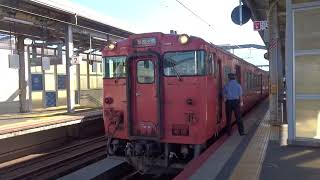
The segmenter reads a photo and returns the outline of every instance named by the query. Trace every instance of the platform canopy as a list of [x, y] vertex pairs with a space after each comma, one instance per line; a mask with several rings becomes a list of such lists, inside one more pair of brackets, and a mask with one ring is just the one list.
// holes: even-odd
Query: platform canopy
[[111, 40], [112, 41], [128, 37], [133, 32], [130, 32], [130, 27], [123, 24], [109, 17], [101, 15], [91, 10], [82, 7], [70, 1], [38, 0], [0, 0], [0, 33], [4, 34], [21, 35], [27, 38], [44, 41], [48, 44], [55, 44], [65, 40], [66, 25], [73, 25], [73, 33], [74, 47], [85, 52], [90, 46], [90, 35], [91, 37], [91, 49], [98, 49], [104, 46], [107, 40]]
[[[286, 26], [285, 28], [286, 20], [286, 5], [285, 0], [243, 0], [248, 6], [250, 9], [252, 13], [252, 20], [255, 21], [267, 21], [271, 15], [271, 9], [274, 8], [276, 2], [278, 5], [278, 10], [277, 8], [278, 14], [278, 22], [279, 36], [281, 40], [282, 49], [284, 52], [285, 46], [284, 48], [285, 42], [285, 34]], [[259, 33], [266, 45], [268, 45], [268, 39], [269, 35], [264, 33], [270, 33], [267, 31], [260, 31]]]

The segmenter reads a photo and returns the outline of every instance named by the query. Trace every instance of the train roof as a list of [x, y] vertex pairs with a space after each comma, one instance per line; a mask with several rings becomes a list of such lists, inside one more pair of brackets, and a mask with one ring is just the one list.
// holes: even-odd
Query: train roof
[[[216, 49], [223, 53], [232, 57], [246, 64], [266, 73], [268, 73], [269, 72], [259, 68], [253, 64], [239, 57], [212, 43], [210, 43], [206, 41], [200, 37], [194, 36], [191, 35], [190, 38], [195, 38], [199, 40], [205, 42], [203, 43], [207, 43], [207, 45]], [[146, 33], [134, 34], [130, 35], [128, 38], [132, 39], [134, 38], [152, 35], [157, 36], [178, 36], [182, 34], [168, 34], [160, 32], [148, 32], [150, 33]], [[119, 43], [127, 41], [127, 39], [123, 39], [119, 41]]]
[[259, 68], [253, 64], [233, 54], [228, 51], [227, 51], [224, 49], [218, 46], [211, 43], [210, 43], [212, 46], [218, 49], [224, 53], [233, 57], [234, 58], [235, 58], [247, 64], [248, 65], [252, 66], [259, 69], [260, 70], [267, 73], [269, 72], [264, 70], [260, 68]]

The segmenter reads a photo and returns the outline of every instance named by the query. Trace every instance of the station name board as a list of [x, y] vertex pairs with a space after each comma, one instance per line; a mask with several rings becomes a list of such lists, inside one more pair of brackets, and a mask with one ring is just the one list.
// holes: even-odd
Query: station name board
[[137, 39], [134, 39], [133, 42], [133, 47], [143, 47], [156, 46], [157, 41], [156, 38], [141, 38]]

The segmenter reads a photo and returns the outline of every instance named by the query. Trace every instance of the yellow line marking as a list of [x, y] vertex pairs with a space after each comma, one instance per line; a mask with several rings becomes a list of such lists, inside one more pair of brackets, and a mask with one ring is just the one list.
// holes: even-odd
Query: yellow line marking
[[268, 121], [270, 114], [268, 110], [263, 120], [260, 124], [256, 132], [250, 142], [244, 153], [233, 172], [230, 178], [228, 179], [233, 180], [255, 180], [259, 179], [259, 177], [262, 165], [265, 155], [267, 147], [270, 134], [270, 127], [267, 123], [267, 119]]

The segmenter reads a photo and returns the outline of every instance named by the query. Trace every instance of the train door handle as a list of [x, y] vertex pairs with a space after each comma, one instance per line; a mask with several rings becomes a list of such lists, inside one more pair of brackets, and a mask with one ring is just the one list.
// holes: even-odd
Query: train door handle
[[141, 96], [143, 94], [140, 93], [136, 93], [136, 96]]

